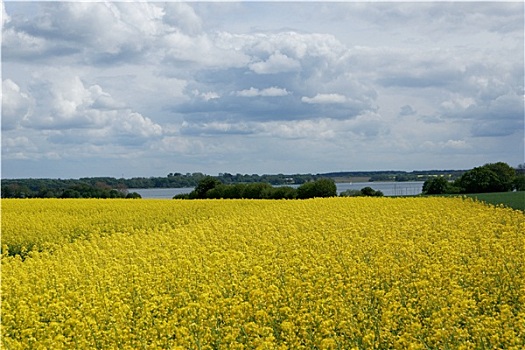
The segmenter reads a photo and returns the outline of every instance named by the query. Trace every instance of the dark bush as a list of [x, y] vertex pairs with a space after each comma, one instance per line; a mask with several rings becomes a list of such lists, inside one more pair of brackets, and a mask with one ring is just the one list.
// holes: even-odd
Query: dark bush
[[525, 191], [525, 174], [517, 174], [513, 182], [513, 190], [520, 191]]
[[463, 174], [455, 183], [462, 193], [477, 193], [502, 192], [511, 191], [515, 186], [516, 171], [506, 163], [500, 162], [486, 164], [480, 167], [477, 167]]
[[242, 193], [242, 198], [253, 199], [260, 199], [264, 198], [263, 195], [264, 192], [269, 190], [273, 187], [270, 184], [266, 183], [252, 183], [246, 185]]
[[334, 181], [330, 179], [321, 179], [314, 181], [305, 183], [297, 189], [297, 199], [303, 199], [319, 197], [333, 197], [337, 196], [337, 189]]
[[217, 179], [211, 176], [207, 176], [200, 180], [198, 184], [195, 188], [194, 193], [195, 198], [204, 199], [202, 198], [207, 198], [207, 192], [212, 189], [221, 184], [221, 182]]
[[268, 199], [295, 199], [297, 195], [297, 190], [289, 186], [281, 186], [277, 187], [273, 187], [265, 189], [262, 194], [263, 198]]
[[340, 193], [340, 196], [343, 197], [352, 197], [361, 196], [362, 194], [360, 190], [353, 189], [349, 189], [345, 191]]
[[360, 191], [363, 196], [370, 196], [379, 197], [384, 195], [382, 191], [378, 190], [374, 190], [374, 189], [368, 186], [363, 188]]
[[442, 194], [449, 193], [451, 189], [451, 186], [449, 182], [446, 178], [442, 177], [439, 177], [427, 180], [424, 182], [422, 192], [425, 194]]

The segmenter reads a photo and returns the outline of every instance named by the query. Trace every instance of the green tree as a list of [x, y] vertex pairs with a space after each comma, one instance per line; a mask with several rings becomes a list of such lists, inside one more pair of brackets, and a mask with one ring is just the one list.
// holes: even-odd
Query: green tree
[[374, 189], [368, 186], [363, 188], [360, 191], [362, 196], [371, 196], [380, 197], [384, 195], [382, 191], [378, 190], [374, 190]]
[[33, 192], [28, 187], [24, 185], [20, 185], [17, 183], [13, 183], [5, 186], [2, 186], [2, 189], [1, 194], [2, 198], [28, 198], [32, 196]]
[[440, 194], [449, 193], [450, 191], [450, 187], [451, 187], [449, 182], [446, 178], [442, 177], [437, 177], [424, 181], [422, 192], [425, 194]]
[[502, 192], [509, 191], [513, 188], [516, 175], [515, 170], [507, 164], [502, 162], [490, 163], [473, 169], [464, 173], [456, 182], [457, 187], [459, 187], [463, 193]]
[[507, 191], [511, 191], [513, 187], [513, 182], [516, 176], [516, 170], [510, 166], [506, 163], [502, 162], [495, 163], [490, 163], [483, 166], [493, 171], [496, 175], [498, 180], [494, 185], [494, 190], [502, 192]]
[[268, 190], [272, 188], [271, 184], [258, 182], [259, 183], [251, 183], [247, 185], [244, 189], [242, 193], [242, 198], [255, 199], [262, 199], [263, 197], [263, 193]]
[[352, 197], [361, 196], [362, 194], [360, 190], [353, 189], [349, 189], [342, 192], [341, 191], [340, 196], [343, 197]]
[[246, 186], [246, 184], [238, 183], [237, 184], [233, 184], [227, 185], [224, 191], [224, 198], [228, 198], [235, 199], [242, 198], [243, 193]]
[[80, 198], [81, 196], [80, 192], [76, 190], [70, 188], [68, 189], [67, 189], [62, 193], [61, 198]]
[[463, 193], [476, 193], [491, 192], [495, 192], [498, 190], [494, 190], [494, 184], [498, 182], [497, 175], [491, 170], [485, 167], [477, 167], [462, 175], [458, 180], [458, 185]]
[[265, 189], [263, 193], [262, 192], [263, 198], [270, 199], [295, 199], [297, 195], [297, 190], [292, 187], [288, 186], [280, 186], [276, 187], [273, 187]]
[[304, 199], [311, 198], [315, 197], [315, 186], [313, 182], [307, 182], [298, 187], [297, 192], [297, 198], [300, 199]]
[[337, 189], [335, 183], [332, 179], [321, 179], [311, 182], [307, 182], [301, 185], [297, 190], [297, 198], [302, 199], [318, 197], [333, 197], [337, 196]]
[[194, 192], [194, 198], [202, 199], [207, 197], [207, 192], [212, 189], [221, 184], [221, 182], [217, 179], [211, 176], [205, 176], [205, 177], [201, 179], [193, 192]]
[[513, 189], [517, 191], [525, 191], [525, 174], [517, 174], [513, 182]]

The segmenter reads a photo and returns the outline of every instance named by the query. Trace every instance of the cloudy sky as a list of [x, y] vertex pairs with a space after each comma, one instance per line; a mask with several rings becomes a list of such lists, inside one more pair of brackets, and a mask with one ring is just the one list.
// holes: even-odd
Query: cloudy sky
[[515, 167], [524, 161], [524, 2], [416, 2], [412, 3], [340, 2], [167, 2], [6, 2], [2, 6], [2, 178], [34, 177], [73, 178], [88, 176], [164, 176], [172, 172], [273, 174], [371, 170], [464, 169], [502, 160]]

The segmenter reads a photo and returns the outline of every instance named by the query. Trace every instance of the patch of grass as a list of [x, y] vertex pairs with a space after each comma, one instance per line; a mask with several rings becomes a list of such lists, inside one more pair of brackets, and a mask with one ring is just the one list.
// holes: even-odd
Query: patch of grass
[[501, 204], [518, 210], [525, 211], [525, 191], [520, 191], [518, 192], [502, 192], [490, 193], [470, 194], [466, 194], [467, 197], [472, 197], [484, 202], [496, 205]]

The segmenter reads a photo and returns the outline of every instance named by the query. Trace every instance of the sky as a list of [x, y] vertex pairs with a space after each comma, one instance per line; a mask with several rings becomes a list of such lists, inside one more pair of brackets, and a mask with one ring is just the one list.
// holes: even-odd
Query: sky
[[2, 117], [1, 122], [2, 178], [150, 177], [178, 173], [286, 174], [342, 171], [468, 169], [501, 160], [514, 167], [524, 162], [524, 2], [254, 2], [26, 2], [6, 1], [2, 3]]

